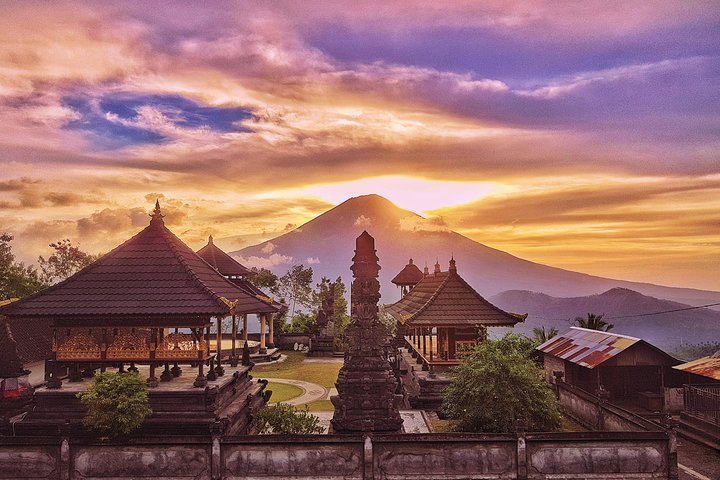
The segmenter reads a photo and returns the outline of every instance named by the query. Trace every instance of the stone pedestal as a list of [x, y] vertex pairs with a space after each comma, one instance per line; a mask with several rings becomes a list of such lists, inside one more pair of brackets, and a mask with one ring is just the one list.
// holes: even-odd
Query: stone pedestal
[[397, 387], [397, 380], [387, 359], [386, 351], [389, 346], [389, 338], [385, 328], [378, 319], [378, 306], [380, 285], [377, 278], [380, 269], [374, 246], [374, 239], [366, 231], [356, 239], [356, 249], [352, 269], [354, 277], [351, 290], [351, 322], [346, 331], [348, 343], [344, 364], [339, 373], [337, 383], [338, 395], [330, 398], [336, 410], [331, 423], [335, 433], [382, 432], [401, 432], [402, 422], [398, 408], [400, 396], [395, 394]]

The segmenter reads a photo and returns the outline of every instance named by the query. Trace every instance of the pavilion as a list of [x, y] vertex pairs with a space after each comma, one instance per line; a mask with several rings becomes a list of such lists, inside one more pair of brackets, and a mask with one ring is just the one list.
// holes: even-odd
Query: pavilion
[[[392, 283], [401, 288], [401, 297], [403, 297], [421, 280], [422, 280], [427, 272], [423, 273], [414, 263], [412, 258], [410, 258], [408, 263], [391, 281]], [[427, 266], [425, 268], [427, 271]]]
[[[248, 294], [266, 303], [263, 307], [254, 312], [258, 317], [260, 324], [260, 333], [259, 354], [267, 354], [267, 348], [275, 348], [273, 314], [279, 312], [286, 307], [275, 301], [254, 285], [250, 280], [254, 272], [243, 265], [221, 249], [214, 242], [213, 237], [209, 236], [207, 244], [199, 250], [196, 253], [223, 276]], [[231, 362], [237, 363], [236, 346], [237, 325], [236, 316], [232, 314]], [[242, 314], [243, 326], [242, 330], [244, 343], [248, 345], [248, 313]]]
[[[39, 327], [49, 318], [52, 331], [52, 358], [45, 364], [49, 372], [48, 386], [36, 391], [36, 413], [41, 416], [44, 409], [55, 414], [63, 402], [59, 389], [68, 389], [65, 407], [72, 410], [76, 401], [73, 394], [96, 369], [118, 368], [121, 374], [129, 364], [129, 371], [137, 371], [140, 365], [146, 366], [151, 405], [155, 413], [170, 407], [173, 415], [164, 414], [164, 419], [177, 422], [177, 408], [192, 404], [202, 405], [203, 414], [215, 411], [212, 418], [229, 405], [228, 400], [238, 395], [255, 408], [262, 404], [262, 387], [250, 385], [249, 366], [243, 366], [221, 381], [225, 372], [219, 355], [222, 351], [220, 328], [213, 342], [210, 333], [212, 323], [219, 327], [222, 319], [228, 316], [262, 313], [267, 314], [277, 311], [270, 300], [252, 295], [222, 275], [188, 247], [165, 226], [157, 201], [149, 226], [87, 267], [65, 280], [44, 290], [0, 308], [0, 313], [12, 321], [32, 325], [37, 319]], [[206, 387], [210, 380], [220, 391], [203, 400], [183, 392], [185, 388]], [[242, 424], [246, 426], [251, 412], [232, 406], [232, 419], [228, 420], [231, 430], [235, 429], [238, 417], [243, 416]], [[180, 365], [191, 365], [198, 369], [194, 381], [177, 378], [183, 374]], [[166, 385], [177, 383], [171, 390], [175, 396], [169, 407]], [[63, 384], [59, 377], [66, 367], [69, 371], [68, 383]], [[157, 367], [165, 367], [159, 379], [155, 375]]]
[[434, 272], [425, 274], [399, 302], [385, 306], [385, 311], [398, 322], [398, 336], [404, 338], [405, 343], [425, 370], [437, 367], [444, 369], [458, 364], [463, 357], [472, 351], [478, 340], [480, 327], [511, 327], [524, 320], [526, 316], [506, 312], [488, 302], [469, 285], [458, 273], [455, 260], [451, 258], [448, 272], [441, 272], [439, 263], [436, 263]]

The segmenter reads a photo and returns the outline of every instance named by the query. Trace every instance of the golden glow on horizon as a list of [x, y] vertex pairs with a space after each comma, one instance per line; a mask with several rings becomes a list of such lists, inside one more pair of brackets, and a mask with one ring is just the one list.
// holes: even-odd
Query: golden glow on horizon
[[352, 197], [370, 194], [377, 194], [386, 198], [401, 208], [420, 213], [466, 204], [480, 199], [489, 195], [509, 191], [508, 187], [492, 182], [474, 182], [435, 180], [417, 177], [401, 176], [380, 176], [344, 182], [318, 184], [261, 194], [257, 198], [289, 198], [316, 197], [334, 204], [338, 204]]

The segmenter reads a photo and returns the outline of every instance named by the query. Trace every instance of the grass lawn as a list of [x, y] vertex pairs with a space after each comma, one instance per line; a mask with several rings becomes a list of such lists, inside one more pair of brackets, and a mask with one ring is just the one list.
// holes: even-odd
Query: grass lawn
[[[251, 374], [256, 378], [283, 378], [300, 380], [318, 384], [326, 388], [330, 388], [334, 387], [342, 363], [337, 362], [331, 363], [316, 362], [310, 363], [302, 363], [307, 356], [304, 352], [291, 351], [282, 353], [288, 357], [284, 362], [268, 365], [263, 365], [259, 364], [254, 367]], [[273, 399], [270, 401], [277, 401]]]
[[299, 396], [303, 393], [303, 390], [297, 386], [279, 383], [269, 382], [266, 390], [272, 390], [272, 395], [270, 399], [270, 403], [278, 403], [287, 401]]

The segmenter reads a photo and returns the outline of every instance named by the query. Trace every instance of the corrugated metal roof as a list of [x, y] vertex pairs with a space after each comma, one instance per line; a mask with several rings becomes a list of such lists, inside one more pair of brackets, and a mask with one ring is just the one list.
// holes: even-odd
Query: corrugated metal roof
[[570, 331], [555, 337], [540, 345], [537, 350], [556, 357], [591, 369], [601, 364], [642, 340], [638, 338], [633, 337], [577, 327], [571, 327]]
[[702, 376], [716, 380], [720, 380], [720, 356], [716, 355], [705, 357], [673, 367], [673, 368], [686, 372]]

